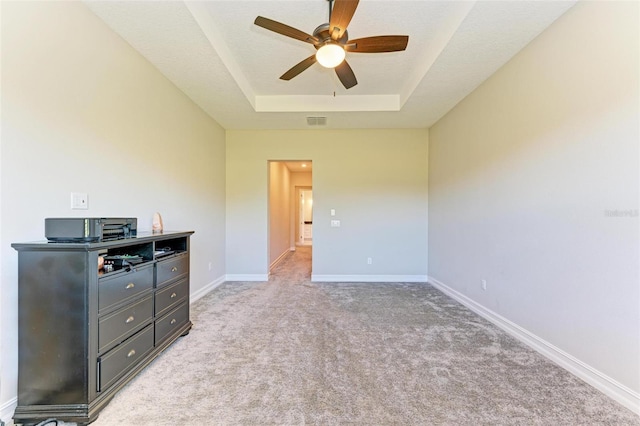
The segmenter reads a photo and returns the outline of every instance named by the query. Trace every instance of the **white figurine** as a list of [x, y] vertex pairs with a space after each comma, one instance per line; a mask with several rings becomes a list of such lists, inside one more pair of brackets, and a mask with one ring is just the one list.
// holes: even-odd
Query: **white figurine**
[[162, 218], [160, 214], [161, 213], [156, 212], [153, 217], [153, 221], [152, 226], [153, 233], [161, 233], [163, 230], [163, 225]]

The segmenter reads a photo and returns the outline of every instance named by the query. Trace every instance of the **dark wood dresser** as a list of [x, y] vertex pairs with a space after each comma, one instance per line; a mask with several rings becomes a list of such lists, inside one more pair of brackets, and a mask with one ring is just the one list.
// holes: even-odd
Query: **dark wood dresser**
[[[18, 405], [14, 415], [14, 423], [29, 425], [50, 418], [82, 424], [93, 422], [100, 411], [121, 388], [175, 340], [188, 333], [192, 325], [189, 318], [189, 242], [191, 231], [140, 234], [134, 238], [92, 243], [63, 243], [41, 242], [12, 244], [19, 257], [19, 342]], [[106, 269], [99, 270], [99, 258], [114, 259]]]

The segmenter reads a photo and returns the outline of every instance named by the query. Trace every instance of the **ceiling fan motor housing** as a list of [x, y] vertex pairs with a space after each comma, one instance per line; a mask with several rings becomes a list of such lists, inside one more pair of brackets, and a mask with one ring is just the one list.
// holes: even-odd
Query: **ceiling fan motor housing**
[[336, 41], [332, 41], [329, 29], [329, 23], [325, 23], [317, 27], [313, 32], [313, 36], [321, 41], [313, 46], [317, 49], [328, 43], [336, 43], [343, 46], [347, 43], [348, 39], [348, 33], [346, 30], [341, 38]]

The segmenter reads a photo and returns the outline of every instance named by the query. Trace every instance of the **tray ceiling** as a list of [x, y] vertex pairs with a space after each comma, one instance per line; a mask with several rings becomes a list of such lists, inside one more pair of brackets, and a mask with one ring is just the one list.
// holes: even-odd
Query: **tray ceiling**
[[[405, 52], [367, 54], [347, 53], [347, 59], [358, 80], [358, 85], [348, 90], [342, 86], [333, 71], [316, 64], [290, 81], [279, 80], [279, 76], [315, 51], [312, 45], [276, 34], [252, 24], [258, 14], [310, 33], [319, 25], [328, 21], [328, 0], [196, 1], [88, 1], [84, 3], [100, 18], [205, 111], [227, 129], [425, 128], [430, 126], [510, 59], [576, 2], [570, 1], [444, 1], [361, 0], [348, 29], [350, 39], [389, 34], [409, 35], [409, 43]], [[326, 125], [308, 125], [307, 117], [326, 117]]]

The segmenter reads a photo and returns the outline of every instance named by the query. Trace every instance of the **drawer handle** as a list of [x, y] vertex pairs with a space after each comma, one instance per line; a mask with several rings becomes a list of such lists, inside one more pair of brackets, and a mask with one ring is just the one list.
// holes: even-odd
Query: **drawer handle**
[[174, 266], [173, 268], [172, 266], [171, 272], [175, 272], [178, 271], [178, 268]]
[[132, 351], [131, 349], [127, 355], [127, 358], [129, 358], [135, 355], [136, 353], [135, 349], [132, 349]]
[[135, 286], [135, 284], [131, 282], [127, 284], [125, 288], [128, 289], [134, 288]]
[[125, 323], [127, 323], [127, 324], [132, 322], [135, 319], [134, 316], [130, 316], [126, 319]]
[[174, 298], [178, 296], [177, 295], [175, 292], [171, 294], [170, 298]]
[[170, 323], [172, 325], [176, 323], [176, 319], [175, 318], [171, 320]]

